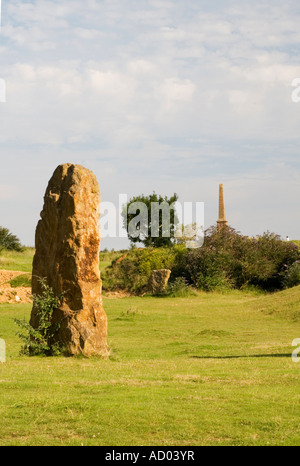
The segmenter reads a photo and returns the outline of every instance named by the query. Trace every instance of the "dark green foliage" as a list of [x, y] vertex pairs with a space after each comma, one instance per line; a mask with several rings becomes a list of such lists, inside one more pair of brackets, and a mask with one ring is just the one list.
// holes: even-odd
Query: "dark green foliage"
[[285, 270], [282, 274], [282, 280], [283, 286], [284, 288], [288, 288], [299, 285], [300, 283], [300, 262], [298, 261], [295, 262], [289, 266], [285, 266]]
[[[123, 221], [123, 225], [127, 232], [128, 237], [132, 244], [137, 243], [141, 243], [145, 246], [162, 247], [167, 247], [172, 245], [174, 241], [174, 236], [177, 223], [177, 218], [175, 210], [171, 207], [169, 220], [166, 225], [162, 220], [162, 210], [159, 211], [157, 229], [158, 227], [158, 236], [154, 237], [151, 233], [151, 229], [154, 225], [155, 220], [154, 215], [152, 216], [151, 204], [158, 203], [158, 204], [167, 203], [170, 207], [178, 200], [178, 196], [175, 192], [168, 200], [167, 196], [163, 197], [154, 193], [148, 196], [142, 195], [134, 197], [125, 205], [123, 207], [122, 215]], [[137, 225], [137, 230], [139, 231], [139, 235], [135, 236], [130, 233], [129, 228], [130, 223], [141, 213], [139, 209], [133, 213], [128, 213], [128, 207], [134, 203], [143, 203], [147, 209], [147, 215]]]
[[295, 262], [299, 257], [298, 249], [293, 243], [282, 241], [279, 236], [268, 232], [255, 238], [250, 238], [242, 235], [229, 227], [219, 230], [215, 226], [206, 231], [204, 244], [201, 248], [188, 251], [181, 265], [183, 274], [189, 282], [198, 288], [209, 290], [225, 287], [240, 288], [250, 285], [254, 285], [266, 290], [274, 290], [282, 288], [282, 274], [285, 268]]
[[220, 230], [216, 227], [211, 227], [206, 232], [203, 247], [196, 249], [188, 249], [183, 245], [177, 245], [166, 248], [156, 248], [132, 249], [121, 258], [115, 260], [102, 276], [104, 289], [123, 289], [136, 293], [146, 292], [149, 277], [152, 270], [156, 269], [169, 268], [171, 272], [170, 283], [185, 284], [201, 290], [209, 291], [227, 288], [239, 289], [253, 287], [267, 291], [274, 291], [300, 283], [300, 267], [296, 261], [300, 259], [300, 253], [298, 247], [292, 242], [282, 241], [279, 236], [269, 232], [255, 238], [249, 238], [229, 227]]
[[150, 248], [133, 249], [129, 250], [127, 254], [123, 255], [112, 262], [111, 266], [106, 268], [102, 275], [104, 290], [114, 290], [121, 289], [130, 291], [134, 293], [141, 293], [146, 291], [149, 278], [152, 270], [163, 269], [167, 268], [171, 270], [176, 267], [177, 258], [186, 247], [180, 245], [176, 245], [168, 248]]
[[51, 287], [49, 287], [44, 279], [40, 279], [43, 292], [39, 295], [33, 295], [33, 304], [35, 308], [39, 323], [36, 329], [24, 320], [15, 319], [15, 323], [24, 330], [25, 330], [26, 334], [18, 333], [18, 335], [24, 343], [21, 353], [31, 356], [38, 355], [43, 355], [50, 356], [60, 354], [61, 350], [60, 345], [55, 340], [55, 336], [59, 328], [60, 323], [53, 324], [52, 320], [53, 312], [61, 303], [62, 296], [56, 297]]
[[13, 250], [19, 252], [23, 251], [23, 248], [21, 244], [19, 239], [9, 231], [9, 229], [0, 226], [0, 251], [4, 249], [11, 250]]
[[197, 295], [189, 285], [185, 278], [181, 277], [177, 277], [174, 281], [169, 282], [167, 287], [166, 294], [167, 296], [172, 297], [185, 297]]

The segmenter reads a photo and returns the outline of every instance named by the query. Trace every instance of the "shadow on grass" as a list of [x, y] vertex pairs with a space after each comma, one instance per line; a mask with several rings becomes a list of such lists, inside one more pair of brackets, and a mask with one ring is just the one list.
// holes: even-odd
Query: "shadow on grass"
[[202, 359], [229, 359], [248, 358], [262, 358], [287, 357], [291, 358], [292, 353], [280, 353], [276, 354], [265, 354], [245, 355], [239, 355], [219, 356], [198, 356], [196, 355], [190, 356], [191, 358]]

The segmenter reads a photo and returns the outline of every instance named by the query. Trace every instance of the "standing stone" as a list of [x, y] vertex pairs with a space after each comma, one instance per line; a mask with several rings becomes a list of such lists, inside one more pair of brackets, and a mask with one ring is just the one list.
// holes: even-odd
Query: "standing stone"
[[[53, 290], [56, 296], [64, 293], [61, 306], [53, 312], [53, 322], [59, 322], [60, 326], [55, 339], [62, 344], [67, 354], [72, 355], [82, 354], [86, 356], [108, 354], [107, 341], [107, 318], [102, 305], [102, 286], [99, 269], [100, 231], [99, 221], [100, 211], [100, 194], [98, 182], [94, 174], [80, 165], [64, 164], [57, 167], [48, 185], [44, 198], [44, 206], [36, 229], [35, 244], [36, 251], [33, 261], [32, 286], [32, 293], [39, 295], [41, 291], [40, 278], [46, 278], [47, 283]], [[35, 328], [38, 324], [38, 317], [33, 305], [30, 323]]]
[[158, 270], [154, 270], [152, 271], [149, 279], [148, 286], [149, 291], [153, 294], [159, 294], [163, 292], [166, 289], [171, 272], [171, 270], [167, 269], [160, 269]]

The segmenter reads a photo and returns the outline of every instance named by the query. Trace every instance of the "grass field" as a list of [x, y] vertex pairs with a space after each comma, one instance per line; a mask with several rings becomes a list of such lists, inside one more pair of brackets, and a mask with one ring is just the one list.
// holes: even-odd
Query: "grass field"
[[300, 445], [299, 417], [300, 413], [300, 365], [292, 361], [292, 341], [300, 336], [300, 286], [276, 294], [258, 296], [249, 292], [203, 293], [187, 298], [169, 298], [135, 297], [116, 299], [103, 298], [108, 318], [108, 340], [112, 353], [106, 361], [98, 358], [28, 357], [19, 355], [21, 343], [16, 334], [15, 317], [29, 319], [31, 306], [26, 304], [0, 304], [0, 337], [6, 341], [6, 363], [0, 364], [0, 445], [159, 445]]
[[0, 270], [14, 270], [18, 271], [31, 272], [32, 268], [32, 263], [34, 252], [34, 248], [25, 248], [25, 252], [5, 251], [1, 251], [0, 258]]

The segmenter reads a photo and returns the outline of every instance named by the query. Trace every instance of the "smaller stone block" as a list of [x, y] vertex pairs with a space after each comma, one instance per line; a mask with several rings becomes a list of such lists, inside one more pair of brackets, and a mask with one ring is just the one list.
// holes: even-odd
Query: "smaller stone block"
[[167, 269], [161, 269], [157, 270], [153, 270], [149, 279], [148, 286], [149, 291], [153, 294], [158, 294], [162, 293], [166, 289], [171, 272], [171, 270]]

